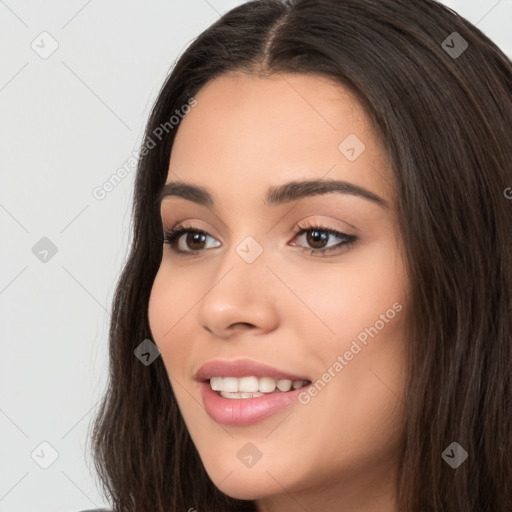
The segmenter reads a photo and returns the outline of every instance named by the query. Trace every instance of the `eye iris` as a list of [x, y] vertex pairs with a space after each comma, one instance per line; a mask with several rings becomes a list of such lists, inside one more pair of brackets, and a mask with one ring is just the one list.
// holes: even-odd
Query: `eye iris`
[[200, 243], [198, 244], [204, 243], [205, 239], [206, 238], [204, 234], [195, 232], [188, 233], [188, 234], [186, 238], [186, 242], [187, 246], [194, 250], [198, 250], [202, 248], [203, 247], [194, 247], [194, 243]]
[[[308, 232], [307, 237], [307, 242], [315, 248], [320, 248], [327, 242], [328, 234], [322, 231], [316, 230], [312, 230]], [[320, 243], [320, 246], [314, 245], [317, 244]]]

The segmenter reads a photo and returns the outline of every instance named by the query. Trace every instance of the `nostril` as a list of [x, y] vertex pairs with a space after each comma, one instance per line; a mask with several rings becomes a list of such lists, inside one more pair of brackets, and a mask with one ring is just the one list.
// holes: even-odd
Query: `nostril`
[[238, 326], [249, 327], [249, 328], [254, 326], [253, 325], [247, 322], [238, 322], [234, 324], [233, 323], [232, 327], [237, 328]]

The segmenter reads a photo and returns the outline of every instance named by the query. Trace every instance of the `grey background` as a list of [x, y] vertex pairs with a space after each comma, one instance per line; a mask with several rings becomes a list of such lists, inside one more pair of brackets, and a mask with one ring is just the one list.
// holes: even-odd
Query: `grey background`
[[[0, 0], [0, 139], [2, 143], [0, 155], [0, 335], [2, 357], [0, 361], [0, 512], [67, 512], [104, 506], [88, 451], [87, 432], [107, 380], [107, 338], [110, 302], [128, 249], [134, 167], [126, 178], [101, 200], [92, 195], [138, 149], [149, 110], [162, 83], [173, 64], [191, 40], [227, 10], [244, 2], [223, 0], [204, 0], [135, 2], [126, 0], [40, 1]], [[512, 0], [455, 0], [444, 2], [479, 27], [512, 57]], [[57, 43], [56, 52], [47, 55]]]

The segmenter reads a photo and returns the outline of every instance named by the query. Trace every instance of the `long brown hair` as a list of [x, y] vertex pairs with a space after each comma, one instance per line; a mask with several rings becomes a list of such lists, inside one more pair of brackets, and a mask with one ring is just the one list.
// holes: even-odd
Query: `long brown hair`
[[[162, 254], [160, 216], [156, 199], [166, 179], [171, 149], [179, 125], [169, 125], [169, 119], [210, 80], [229, 71], [268, 74], [284, 72], [310, 73], [328, 76], [357, 95], [377, 129], [390, 158], [397, 195], [400, 233], [405, 242], [410, 288], [406, 415], [398, 494], [400, 511], [512, 511], [512, 199], [512, 67], [510, 59], [480, 30], [448, 8], [432, 0], [262, 0], [235, 7], [197, 37], [178, 60], [158, 95], [146, 128], [141, 154], [136, 177], [133, 210], [133, 236], [130, 254], [119, 281], [113, 303], [110, 333], [110, 371], [108, 388], [94, 423], [91, 438], [95, 464], [103, 487], [115, 511], [168, 512], [194, 508], [201, 512], [256, 510], [255, 503], [226, 497], [210, 481], [184, 424], [161, 357], [147, 367], [134, 356], [134, 349], [151, 334], [147, 313], [149, 296]], [[454, 441], [468, 453], [468, 459], [454, 470], [440, 455]], [[155, 130], [167, 123], [167, 128], [155, 145]]]

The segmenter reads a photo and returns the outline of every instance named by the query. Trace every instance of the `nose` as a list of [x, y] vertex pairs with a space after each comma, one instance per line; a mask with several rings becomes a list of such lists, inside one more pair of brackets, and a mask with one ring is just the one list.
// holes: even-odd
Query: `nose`
[[238, 336], [246, 331], [255, 334], [261, 334], [272, 331], [277, 328], [279, 318], [277, 304], [282, 303], [282, 299], [278, 301], [279, 286], [279, 282], [267, 266], [263, 254], [257, 259], [251, 263], [244, 261], [233, 249], [230, 254], [224, 258], [214, 274], [199, 304], [197, 311], [197, 321], [200, 327], [219, 339], [230, 339]]

